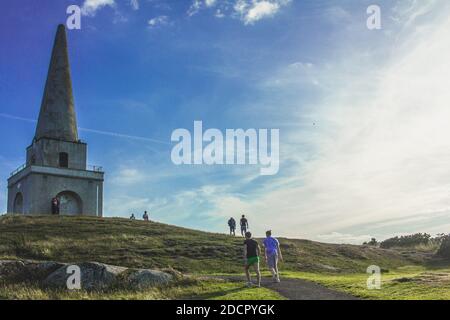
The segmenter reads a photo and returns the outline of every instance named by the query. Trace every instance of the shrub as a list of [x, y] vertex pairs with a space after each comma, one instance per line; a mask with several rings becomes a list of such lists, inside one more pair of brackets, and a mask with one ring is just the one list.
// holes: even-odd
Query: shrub
[[416, 233], [416, 234], [390, 238], [386, 240], [381, 242], [380, 247], [385, 249], [395, 247], [413, 247], [419, 245], [425, 245], [429, 244], [431, 237], [432, 236], [426, 233]]
[[450, 236], [448, 235], [443, 237], [442, 236], [441, 244], [439, 249], [437, 253], [437, 255], [443, 258], [447, 258], [450, 259]]
[[378, 242], [377, 242], [376, 238], [370, 238], [372, 239], [368, 242], [364, 242], [363, 245], [378, 246]]

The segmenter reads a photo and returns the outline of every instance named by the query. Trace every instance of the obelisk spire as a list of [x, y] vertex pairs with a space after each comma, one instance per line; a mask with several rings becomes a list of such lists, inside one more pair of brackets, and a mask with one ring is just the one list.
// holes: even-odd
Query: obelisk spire
[[75, 113], [69, 62], [66, 33], [64, 25], [59, 25], [57, 31], [55, 39], [46, 83], [39, 116], [35, 137], [36, 141], [42, 138], [47, 138], [73, 142], [78, 141], [77, 122]]

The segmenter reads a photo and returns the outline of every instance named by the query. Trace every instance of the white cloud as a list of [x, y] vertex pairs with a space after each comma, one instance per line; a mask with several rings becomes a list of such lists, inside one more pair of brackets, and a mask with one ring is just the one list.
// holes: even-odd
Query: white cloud
[[224, 18], [225, 16], [225, 15], [222, 11], [221, 9], [217, 9], [215, 15], [216, 18]]
[[119, 172], [113, 175], [113, 177], [112, 181], [115, 185], [122, 186], [135, 185], [141, 182], [145, 181], [146, 178], [145, 173], [136, 169], [130, 168], [124, 168], [120, 170], [119, 171]]
[[349, 244], [362, 244], [363, 242], [367, 242], [371, 240], [372, 236], [368, 235], [360, 235], [356, 236], [351, 234], [345, 234], [337, 232], [333, 232], [329, 234], [319, 235], [317, 236], [317, 240], [320, 241], [328, 243]]
[[113, 0], [85, 0], [82, 7], [82, 12], [84, 15], [91, 16], [95, 16], [96, 12], [100, 9], [107, 6], [112, 7], [116, 6], [115, 5], [115, 1]]
[[169, 24], [169, 17], [164, 15], [160, 15], [162, 16], [155, 17], [149, 20], [148, 22], [148, 26], [151, 28], [155, 28], [160, 26], [164, 26]]
[[194, 0], [190, 7], [189, 8], [187, 14], [190, 16], [192, 16], [198, 13], [200, 10], [202, 6], [202, 1], [200, 0]]
[[205, 0], [205, 4], [207, 7], [211, 7], [215, 5], [216, 5], [217, 0]]
[[319, 70], [315, 67], [313, 63], [309, 62], [296, 62], [281, 68], [270, 77], [263, 80], [262, 85], [269, 87], [287, 88], [289, 86], [295, 86], [312, 84], [315, 85], [319, 85]]
[[279, 10], [283, 6], [287, 5], [291, 1], [289, 0], [237, 0], [234, 6], [234, 11], [238, 14], [245, 25], [253, 24], [261, 19], [271, 17], [275, 15]]
[[191, 5], [188, 10], [187, 14], [190, 16], [192, 16], [198, 13], [201, 9], [206, 8], [211, 8], [217, 5], [217, 0], [193, 0], [192, 4]]
[[139, 0], [130, 0], [130, 4], [134, 11], [135, 10], [139, 10], [140, 6], [139, 4]]
[[[386, 228], [376, 230], [378, 234], [387, 235], [398, 227], [388, 220], [394, 218], [407, 224], [409, 216], [449, 210], [450, 206], [450, 172], [447, 167], [450, 160], [450, 128], [447, 123], [450, 118], [448, 79], [450, 72], [450, 21], [448, 17], [449, 7], [439, 7], [443, 16], [427, 20], [428, 33], [423, 34], [416, 24], [410, 27], [407, 37], [388, 48], [390, 60], [376, 60], [374, 55], [370, 56], [371, 65], [361, 60], [360, 52], [349, 53], [347, 45], [347, 54], [335, 69], [328, 66], [316, 71], [321, 80], [333, 86], [324, 91], [323, 102], [315, 106], [309, 114], [317, 124], [313, 129], [290, 133], [291, 144], [314, 146], [314, 152], [306, 162], [293, 151], [290, 157], [299, 163], [296, 185], [267, 192], [259, 200], [264, 199], [264, 205], [258, 205], [258, 201], [254, 201], [251, 206], [254, 212], [258, 212], [261, 220], [268, 220], [275, 211], [278, 218], [272, 223], [286, 230], [287, 235], [297, 236], [306, 232], [311, 239], [336, 232], [359, 236], [358, 225], [366, 225], [365, 234], [371, 234], [379, 222], [386, 221]], [[434, 230], [445, 221], [437, 217], [433, 223], [419, 230], [417, 222], [410, 224], [409, 232]], [[285, 143], [284, 148], [294, 148]], [[301, 64], [301, 71], [305, 70], [305, 65]]]
[[347, 11], [343, 8], [339, 6], [333, 6], [323, 10], [329, 21], [336, 23], [348, 22], [352, 19], [352, 15]]
[[140, 219], [144, 211], [148, 211], [151, 219], [155, 219], [154, 214], [156, 210], [160, 207], [164, 207], [168, 205], [165, 199], [158, 199], [154, 200], [144, 197], [135, 197], [124, 195], [119, 195], [108, 200], [105, 204], [104, 213], [108, 216], [116, 216], [127, 217], [134, 213], [136, 218]]
[[[337, 44], [336, 52], [342, 50], [342, 56], [332, 55], [335, 59], [324, 64], [305, 62], [293, 63], [285, 68], [287, 73], [277, 74], [285, 83], [280, 83], [280, 89], [303, 89], [304, 82], [296, 80], [299, 74], [308, 77], [313, 72], [323, 87], [321, 99], [312, 109], [289, 112], [288, 106], [298, 107], [290, 94], [289, 99], [282, 107], [292, 123], [297, 122], [297, 130], [285, 131], [281, 143], [283, 147], [281, 171], [288, 161], [294, 164], [289, 176], [267, 184], [256, 193], [248, 197], [234, 193], [242, 185], [225, 188], [209, 197], [199, 191], [192, 194], [193, 199], [203, 199], [213, 205], [210, 216], [221, 217], [246, 212], [250, 219], [252, 231], [261, 236], [268, 227], [285, 236], [307, 238], [325, 241], [360, 243], [373, 237], [386, 238], [398, 232], [444, 232], [450, 221], [435, 212], [450, 212], [450, 171], [447, 166], [450, 161], [450, 128], [447, 123], [450, 118], [448, 79], [450, 72], [450, 29], [449, 6], [440, 6], [437, 15], [420, 24], [414, 23], [394, 45], [387, 43], [376, 52], [366, 52], [365, 43], [360, 46], [348, 41]], [[351, 27], [342, 34], [348, 39], [357, 28]], [[314, 121], [316, 125], [305, 130], [301, 127]], [[359, 30], [367, 32], [363, 23]], [[424, 26], [430, 32], [422, 33]], [[297, 146], [309, 146], [303, 150]]]
[[429, 13], [435, 8], [439, 0], [418, 1], [416, 0], [407, 0], [397, 3], [392, 10], [393, 14], [391, 17], [393, 20], [404, 25], [404, 27], [409, 27], [417, 20]]
[[187, 13], [189, 16], [193, 16], [203, 9], [206, 9], [216, 7], [214, 16], [218, 18], [223, 18], [228, 16], [240, 19], [245, 25], [253, 24], [262, 19], [274, 16], [280, 9], [282, 7], [290, 3], [292, 0], [233, 0], [233, 2], [220, 2], [216, 0], [193, 0], [193, 1]]
[[274, 3], [267, 1], [262, 1], [258, 2], [254, 2], [250, 7], [243, 10], [245, 12], [239, 12], [242, 14], [242, 18], [245, 24], [253, 24], [261, 19], [266, 17], [270, 17], [277, 13], [280, 7], [278, 3]]

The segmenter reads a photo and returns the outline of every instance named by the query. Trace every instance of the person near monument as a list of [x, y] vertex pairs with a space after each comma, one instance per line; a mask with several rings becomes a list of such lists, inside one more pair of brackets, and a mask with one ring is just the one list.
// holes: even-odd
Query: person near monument
[[135, 220], [136, 219], [134, 213], [132, 213], [130, 217], [130, 220]]
[[55, 215], [59, 215], [60, 211], [60, 203], [58, 198], [56, 197], [54, 197], [51, 202], [52, 208], [52, 214]]
[[145, 211], [143, 216], [143, 220], [145, 221], [149, 221], [149, 217], [147, 211]]
[[278, 260], [283, 260], [280, 247], [279, 242], [276, 238], [272, 237], [272, 230], [268, 230], [266, 233], [266, 237], [263, 242], [265, 250], [265, 257], [266, 263], [273, 276], [273, 281], [279, 283], [280, 281], [278, 267]]
[[243, 237], [249, 228], [248, 220], [245, 218], [245, 214], [244, 216], [243, 214], [240, 220], [241, 234]]
[[234, 218], [232, 217], [228, 220], [228, 224], [230, 231], [230, 235], [231, 235], [235, 236], [236, 222]]
[[259, 265], [260, 257], [259, 259], [260, 253], [260, 247], [257, 241], [252, 238], [251, 232], [246, 232], [245, 235], [244, 248], [244, 252], [245, 272], [247, 279], [247, 284], [249, 287], [253, 285], [252, 284], [249, 268], [253, 266], [257, 277], [257, 281], [256, 285], [260, 288], [261, 280], [261, 275]]

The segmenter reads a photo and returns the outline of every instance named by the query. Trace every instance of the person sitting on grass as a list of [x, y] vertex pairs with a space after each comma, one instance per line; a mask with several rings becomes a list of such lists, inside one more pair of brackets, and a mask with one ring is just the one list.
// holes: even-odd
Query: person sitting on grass
[[251, 232], [245, 232], [244, 250], [245, 272], [247, 279], [247, 284], [249, 287], [252, 286], [251, 278], [250, 274], [249, 269], [253, 266], [257, 276], [257, 286], [260, 287], [261, 281], [261, 277], [259, 265], [260, 247], [257, 241], [252, 238]]
[[264, 239], [263, 244], [265, 248], [265, 259], [268, 266], [272, 274], [274, 282], [280, 282], [278, 267], [278, 259], [283, 260], [279, 244], [279, 242], [276, 238], [272, 237], [272, 230], [268, 230], [266, 233], [266, 239]]

